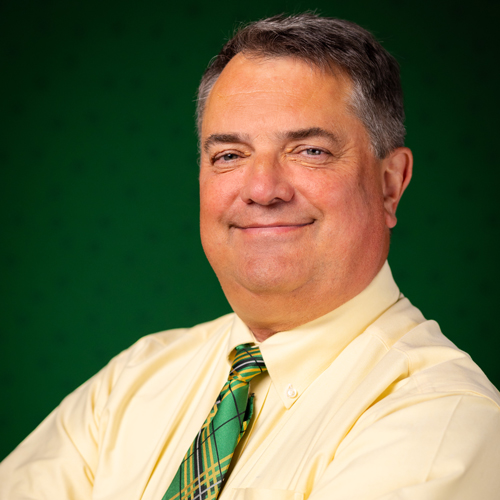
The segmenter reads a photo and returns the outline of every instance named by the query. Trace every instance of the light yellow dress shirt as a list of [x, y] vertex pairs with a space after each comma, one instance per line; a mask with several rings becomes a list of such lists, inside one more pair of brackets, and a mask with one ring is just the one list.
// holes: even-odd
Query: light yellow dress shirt
[[[255, 393], [255, 410], [252, 425], [239, 445], [221, 500], [280, 500], [463, 499], [498, 500], [500, 496], [500, 395], [470, 358], [444, 337], [435, 321], [428, 321], [400, 294], [387, 263], [371, 284], [358, 296], [332, 312], [294, 330], [278, 333], [259, 344], [269, 372], [252, 380], [251, 391]], [[0, 465], [0, 500], [161, 500], [185, 453], [203, 423], [226, 380], [236, 345], [255, 341], [251, 333], [236, 315], [230, 314], [209, 323], [147, 336], [115, 358], [101, 371], [64, 400], [58, 408]]]

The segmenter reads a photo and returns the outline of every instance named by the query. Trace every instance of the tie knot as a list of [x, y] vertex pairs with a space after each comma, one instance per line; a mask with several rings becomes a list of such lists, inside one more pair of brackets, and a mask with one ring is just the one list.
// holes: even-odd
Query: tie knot
[[236, 355], [232, 364], [231, 371], [228, 379], [237, 379], [248, 383], [252, 379], [256, 376], [266, 371], [266, 367], [260, 351], [259, 347], [248, 344], [243, 344], [236, 347]]

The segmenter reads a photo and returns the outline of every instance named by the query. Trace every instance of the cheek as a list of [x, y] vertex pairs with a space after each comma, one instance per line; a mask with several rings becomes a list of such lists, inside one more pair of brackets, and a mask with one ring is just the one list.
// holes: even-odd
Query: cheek
[[346, 245], [355, 244], [357, 239], [362, 240], [373, 232], [377, 232], [383, 217], [383, 200], [373, 184], [364, 182], [358, 177], [345, 174], [336, 176], [323, 184], [320, 189], [315, 189], [313, 195], [328, 221], [329, 235], [337, 234]]
[[364, 196], [360, 189], [358, 181], [356, 177], [346, 172], [337, 171], [333, 173], [327, 173], [321, 178], [308, 179], [309, 183], [304, 183], [304, 192], [307, 192], [310, 200], [324, 211], [325, 215], [330, 215], [336, 217], [351, 214], [356, 212], [364, 205], [363, 200]]
[[218, 212], [219, 207], [216, 201], [216, 197], [212, 196], [211, 192], [206, 190], [200, 189], [200, 237], [203, 249], [209, 261], [212, 262], [212, 256], [218, 245], [220, 238], [217, 222], [220, 216]]
[[224, 193], [224, 189], [222, 187], [220, 182], [216, 182], [217, 179], [214, 179], [214, 177], [205, 175], [206, 176], [200, 176], [200, 216], [203, 221], [208, 221], [214, 218], [217, 218], [222, 208], [223, 204], [222, 194]]
[[200, 222], [202, 239], [215, 239], [217, 232], [226, 230], [226, 221], [238, 194], [237, 186], [230, 174], [210, 174], [200, 176]]
[[234, 201], [234, 191], [231, 190], [231, 185], [224, 176], [216, 175], [209, 175], [204, 177], [200, 175], [200, 236], [203, 249], [207, 258], [211, 265], [217, 273], [225, 263], [228, 257], [227, 251], [228, 247], [229, 230], [227, 220]]

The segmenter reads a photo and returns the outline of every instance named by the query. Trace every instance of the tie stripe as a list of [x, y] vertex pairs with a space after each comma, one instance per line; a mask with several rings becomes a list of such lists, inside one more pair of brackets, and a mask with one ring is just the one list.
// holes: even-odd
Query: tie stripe
[[216, 500], [223, 487], [234, 451], [237, 445], [247, 428], [252, 415], [253, 405], [253, 396], [248, 399], [249, 382], [256, 376], [267, 371], [259, 348], [248, 344], [236, 346], [236, 354], [232, 364], [228, 380], [219, 395], [204, 424], [188, 450], [174, 478], [162, 500]]

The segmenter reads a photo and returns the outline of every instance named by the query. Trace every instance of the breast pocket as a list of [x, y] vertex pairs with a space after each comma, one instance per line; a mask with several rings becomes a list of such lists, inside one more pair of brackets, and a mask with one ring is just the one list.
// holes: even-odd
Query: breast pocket
[[234, 496], [228, 496], [233, 500], [303, 500], [305, 494], [289, 490], [262, 489], [256, 488], [246, 488], [242, 489], [234, 489]]

